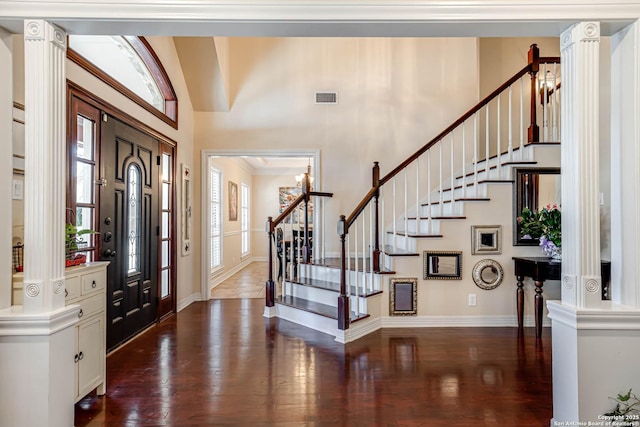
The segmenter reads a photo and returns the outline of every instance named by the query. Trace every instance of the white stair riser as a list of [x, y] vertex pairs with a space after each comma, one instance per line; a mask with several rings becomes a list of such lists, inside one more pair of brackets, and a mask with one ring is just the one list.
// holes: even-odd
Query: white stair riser
[[[339, 283], [340, 279], [340, 270], [336, 268], [326, 267], [317, 265], [308, 264], [299, 266], [299, 272], [300, 278], [307, 278]], [[366, 275], [367, 279], [367, 283], [372, 284], [374, 289], [380, 289], [380, 280], [378, 275], [367, 272]], [[347, 271], [347, 282], [355, 283], [357, 273], [359, 282], [362, 280], [363, 272]], [[353, 258], [351, 258], [351, 266], [355, 267], [355, 262]], [[361, 265], [363, 259], [359, 259], [357, 264]]]
[[278, 318], [286, 320], [336, 337], [338, 331], [337, 326], [337, 320], [322, 316], [292, 307], [281, 304], [276, 304], [276, 314]]

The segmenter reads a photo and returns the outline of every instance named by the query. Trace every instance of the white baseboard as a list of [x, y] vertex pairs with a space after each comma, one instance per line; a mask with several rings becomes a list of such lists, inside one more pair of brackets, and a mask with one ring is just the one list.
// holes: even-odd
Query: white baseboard
[[[494, 316], [488, 315], [486, 316], [414, 316], [392, 317], [385, 317], [381, 318], [381, 327], [386, 328], [421, 327], [517, 327], [517, 320], [515, 315], [510, 315]], [[524, 321], [524, 327], [530, 327], [535, 326], [534, 316], [525, 316]], [[551, 326], [550, 320], [546, 317], [543, 321], [543, 326]]]
[[337, 330], [335, 341], [345, 344], [354, 341], [371, 333], [374, 332], [382, 327], [382, 323], [380, 318], [376, 319], [371, 319], [361, 320], [350, 325], [346, 331]]
[[177, 312], [179, 312], [194, 302], [203, 300], [200, 293], [194, 293], [179, 301], [177, 305]]

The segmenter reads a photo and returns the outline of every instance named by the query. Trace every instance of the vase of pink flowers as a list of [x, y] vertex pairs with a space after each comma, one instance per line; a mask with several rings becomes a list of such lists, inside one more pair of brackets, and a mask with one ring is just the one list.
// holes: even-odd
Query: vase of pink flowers
[[556, 204], [548, 204], [537, 212], [527, 208], [523, 209], [522, 213], [518, 220], [520, 224], [522, 233], [526, 236], [539, 239], [542, 251], [550, 258], [556, 260], [561, 260], [561, 245], [561, 212], [560, 207]]

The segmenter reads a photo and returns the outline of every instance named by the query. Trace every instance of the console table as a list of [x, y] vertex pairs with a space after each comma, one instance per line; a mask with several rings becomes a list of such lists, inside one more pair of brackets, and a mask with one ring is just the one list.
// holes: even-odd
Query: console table
[[[534, 311], [535, 319], [536, 337], [540, 339], [542, 331], [542, 324], [543, 302], [542, 289], [545, 280], [561, 280], [561, 262], [552, 260], [546, 257], [513, 257], [515, 274], [517, 279], [517, 289], [516, 294], [518, 327], [521, 331], [523, 327], [524, 309], [524, 295], [523, 282], [525, 277], [529, 277], [534, 281], [535, 289]], [[602, 299], [606, 300], [610, 299], [609, 290], [609, 286], [611, 270], [611, 265], [610, 261], [602, 261], [601, 266], [602, 288]]]

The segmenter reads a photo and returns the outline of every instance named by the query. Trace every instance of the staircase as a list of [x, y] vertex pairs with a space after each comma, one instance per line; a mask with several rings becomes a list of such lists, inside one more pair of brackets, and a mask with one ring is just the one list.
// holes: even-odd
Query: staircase
[[[304, 181], [303, 194], [277, 218], [268, 220], [269, 243], [269, 266], [265, 316], [282, 318], [335, 336], [337, 341], [347, 343], [391, 323], [415, 324], [411, 317], [391, 319], [389, 315], [389, 279], [398, 276], [422, 276], [422, 252], [428, 249], [450, 249], [451, 242], [469, 241], [469, 226], [476, 224], [501, 224], [504, 231], [510, 230], [513, 219], [513, 169], [519, 166], [560, 166], [559, 136], [559, 58], [541, 58], [535, 45], [529, 50], [529, 64], [387, 175], [381, 177], [379, 164], [375, 162], [372, 172], [372, 187], [349, 216], [342, 216], [338, 221], [338, 257], [324, 256], [326, 243], [316, 234], [312, 258], [307, 206], [312, 197], [331, 197], [330, 193], [311, 192], [308, 176]], [[296, 267], [281, 271], [282, 281], [275, 281], [273, 247], [279, 244], [274, 238], [276, 227], [285, 227], [283, 243]], [[304, 206], [304, 222], [298, 219], [298, 233], [303, 239], [294, 240], [292, 213]], [[286, 247], [287, 223], [290, 230], [290, 244]], [[510, 236], [502, 236], [503, 245], [510, 244]], [[553, 82], [549, 82], [548, 67], [553, 69]], [[537, 79], [538, 72], [545, 77], [544, 81]], [[326, 239], [336, 238], [328, 231]]]

